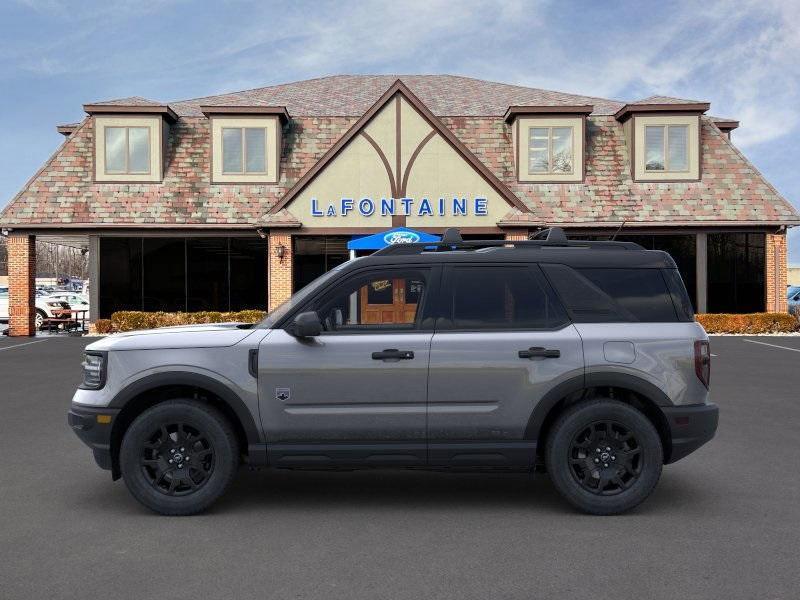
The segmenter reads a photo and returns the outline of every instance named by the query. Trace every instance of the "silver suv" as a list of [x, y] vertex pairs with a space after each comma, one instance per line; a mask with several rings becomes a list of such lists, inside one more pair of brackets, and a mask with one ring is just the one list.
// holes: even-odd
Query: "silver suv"
[[92, 450], [97, 463], [123, 481], [142, 504], [162, 514], [192, 514], [207, 508], [225, 491], [241, 464], [292, 469], [414, 468], [450, 470], [546, 471], [566, 501], [594, 515], [619, 513], [640, 504], [654, 490], [664, 464], [679, 460], [714, 437], [719, 411], [709, 400], [710, 355], [707, 335], [695, 319], [684, 285], [670, 255], [630, 243], [568, 241], [560, 229], [551, 229], [531, 241], [463, 241], [457, 231], [448, 230], [441, 243], [396, 245], [337, 267], [302, 289], [258, 324], [199, 325], [111, 335], [86, 347], [83, 383], [73, 397], [68, 423]]

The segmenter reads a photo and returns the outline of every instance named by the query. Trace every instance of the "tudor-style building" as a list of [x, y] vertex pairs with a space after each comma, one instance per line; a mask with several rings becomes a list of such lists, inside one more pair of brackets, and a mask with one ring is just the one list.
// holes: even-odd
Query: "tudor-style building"
[[220, 310], [274, 307], [311, 279], [348, 258], [346, 245], [352, 238], [401, 226], [435, 234], [455, 225], [466, 235], [523, 239], [541, 227], [558, 225], [577, 238], [611, 236], [670, 251], [677, 261], [698, 312], [786, 311], [786, 228], [800, 223], [800, 217], [730, 141], [736, 121], [708, 116], [709, 103], [656, 96], [628, 103], [450, 76], [336, 76], [166, 104], [135, 97], [86, 105], [83, 122], [57, 127], [67, 139], [0, 214], [9, 249], [11, 335], [32, 335], [35, 237], [87, 248], [90, 257], [92, 318], [107, 317], [116, 310]]

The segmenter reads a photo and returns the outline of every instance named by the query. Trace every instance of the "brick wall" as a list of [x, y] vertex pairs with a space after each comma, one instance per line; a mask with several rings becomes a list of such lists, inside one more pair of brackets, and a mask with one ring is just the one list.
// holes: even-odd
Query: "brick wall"
[[[291, 296], [293, 284], [292, 277], [292, 238], [291, 233], [283, 231], [271, 231], [269, 235], [268, 254], [268, 306], [270, 311]], [[278, 247], [282, 245], [284, 249], [284, 255], [282, 260], [276, 255]]]
[[785, 234], [767, 234], [765, 252], [765, 307], [768, 312], [787, 312], [788, 308], [786, 295], [787, 279], [787, 246]]
[[9, 302], [9, 336], [30, 336], [35, 334], [34, 316], [36, 259], [35, 244], [35, 236], [10, 234], [8, 238]]
[[523, 241], [528, 239], [528, 229], [521, 229], [519, 230], [510, 230], [506, 231], [505, 235], [505, 239], [508, 240]]

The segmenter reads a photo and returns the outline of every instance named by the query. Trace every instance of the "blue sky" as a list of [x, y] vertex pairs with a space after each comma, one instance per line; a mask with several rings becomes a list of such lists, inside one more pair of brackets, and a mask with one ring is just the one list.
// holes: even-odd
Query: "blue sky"
[[[475, 1], [447, 2], [443, 1], [275, 2], [240, 0], [197, 2], [182, 0], [3, 0], [0, 10], [0, 90], [0, 207], [10, 199], [62, 141], [54, 125], [81, 120], [83, 103], [133, 95], [169, 101], [339, 73], [452, 73], [511, 83], [626, 100], [658, 94], [711, 101], [711, 114], [739, 119], [743, 125], [733, 133], [735, 142], [787, 199], [800, 206], [800, 70], [800, 2], [781, 0], [717, 0], [666, 2]], [[790, 234], [790, 262], [800, 263], [800, 231]]]

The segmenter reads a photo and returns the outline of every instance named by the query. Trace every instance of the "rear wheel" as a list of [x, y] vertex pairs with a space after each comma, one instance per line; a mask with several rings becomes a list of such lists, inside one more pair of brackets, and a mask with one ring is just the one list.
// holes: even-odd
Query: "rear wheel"
[[555, 486], [564, 498], [579, 509], [592, 514], [617, 514], [635, 507], [648, 497], [659, 480], [663, 463], [663, 449], [657, 430], [644, 414], [627, 404], [609, 399], [599, 399], [579, 403], [567, 409], [555, 422], [547, 442], [545, 459], [548, 471]]
[[124, 435], [120, 455], [120, 466], [123, 478], [129, 490], [138, 501], [152, 510], [167, 515], [188, 515], [204, 510], [223, 494], [232, 481], [238, 466], [238, 444], [230, 424], [220, 412], [204, 404], [188, 400], [171, 400], [157, 405], [145, 411], [134, 420]]

